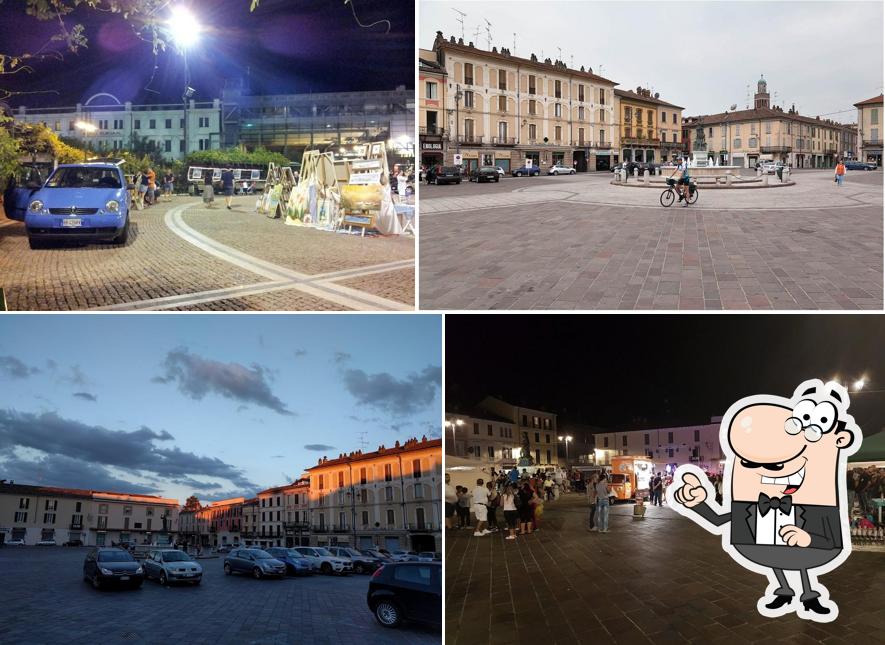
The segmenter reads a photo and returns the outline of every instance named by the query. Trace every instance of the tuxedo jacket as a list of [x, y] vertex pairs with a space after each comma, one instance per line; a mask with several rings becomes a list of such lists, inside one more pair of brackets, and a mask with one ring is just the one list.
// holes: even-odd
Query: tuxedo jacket
[[[841, 550], [843, 545], [839, 510], [837, 506], [804, 505], [794, 504], [796, 525], [811, 535], [810, 548]], [[716, 526], [731, 522], [730, 542], [734, 545], [756, 545], [756, 517], [758, 504], [754, 502], [732, 501], [730, 512], [718, 514], [705, 502], [693, 508], [702, 517]], [[776, 512], [774, 508], [768, 512]]]

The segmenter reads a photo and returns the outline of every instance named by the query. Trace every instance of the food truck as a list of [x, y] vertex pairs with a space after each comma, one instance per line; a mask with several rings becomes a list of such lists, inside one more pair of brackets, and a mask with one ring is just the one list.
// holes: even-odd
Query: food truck
[[649, 495], [650, 483], [654, 470], [653, 462], [646, 456], [614, 456], [611, 460], [611, 466], [609, 486], [611, 490], [613, 501], [632, 500], [638, 492], [643, 498]]

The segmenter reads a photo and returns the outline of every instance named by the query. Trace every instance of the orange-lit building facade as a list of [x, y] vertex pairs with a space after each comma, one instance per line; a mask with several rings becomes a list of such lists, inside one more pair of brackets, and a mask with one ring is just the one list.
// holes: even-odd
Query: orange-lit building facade
[[242, 514], [245, 498], [241, 497], [208, 503], [197, 510], [188, 510], [182, 509], [180, 513], [180, 534], [183, 542], [192, 546], [200, 545], [206, 547], [214, 547], [239, 544], [243, 520]]
[[336, 459], [321, 458], [316, 466], [309, 469], [310, 544], [322, 546], [349, 545], [358, 548], [382, 547], [390, 550], [441, 551], [441, 506], [442, 440], [423, 437], [390, 447], [380, 446], [375, 452], [365, 453], [358, 451], [340, 455]]
[[29, 546], [43, 540], [55, 540], [58, 545], [76, 539], [89, 546], [108, 546], [122, 542], [163, 545], [170, 544], [178, 533], [179, 507], [177, 500], [148, 495], [1, 483], [0, 488], [0, 542], [21, 539]]
[[291, 547], [309, 544], [309, 480], [305, 477], [287, 485], [267, 489], [258, 493], [257, 504], [252, 511], [257, 516], [255, 536], [252, 543], [263, 548], [270, 547]]

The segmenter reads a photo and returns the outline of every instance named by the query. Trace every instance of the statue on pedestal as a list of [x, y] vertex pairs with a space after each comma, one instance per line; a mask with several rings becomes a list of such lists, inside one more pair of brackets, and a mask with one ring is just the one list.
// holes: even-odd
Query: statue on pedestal
[[517, 467], [526, 467], [533, 466], [535, 463], [530, 453], [529, 441], [527, 432], [523, 432], [521, 444], [520, 457], [517, 463]]

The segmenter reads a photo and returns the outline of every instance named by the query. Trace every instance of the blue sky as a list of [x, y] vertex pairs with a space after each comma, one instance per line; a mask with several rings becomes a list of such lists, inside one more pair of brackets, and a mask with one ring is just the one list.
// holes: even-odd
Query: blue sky
[[438, 436], [440, 424], [441, 319], [433, 315], [54, 315], [0, 316], [0, 477], [24, 483], [148, 492], [184, 499], [193, 492], [203, 500], [248, 493], [295, 478], [322, 456], [359, 449], [363, 431], [367, 449], [420, 435]]

